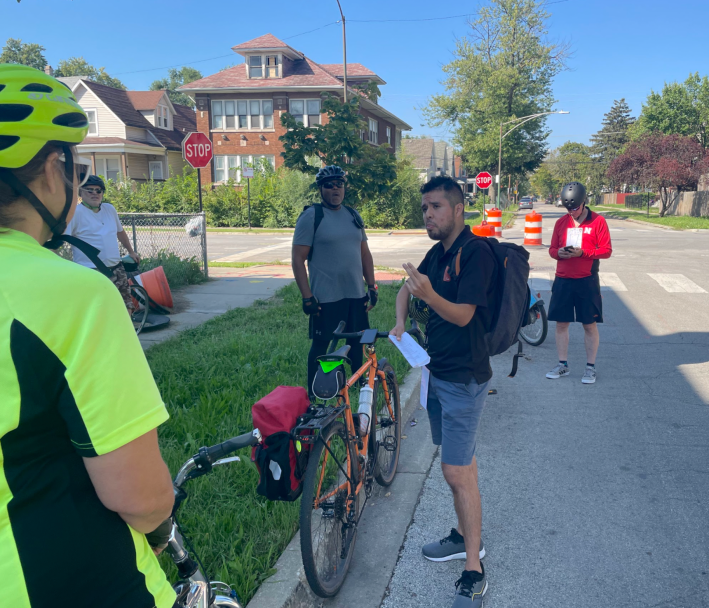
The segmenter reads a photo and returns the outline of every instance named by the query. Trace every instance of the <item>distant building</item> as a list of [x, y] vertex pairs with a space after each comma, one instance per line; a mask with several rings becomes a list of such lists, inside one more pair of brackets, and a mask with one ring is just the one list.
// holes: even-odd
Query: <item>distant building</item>
[[[321, 113], [323, 94], [342, 95], [344, 74], [342, 64], [319, 64], [272, 35], [266, 35], [234, 46], [233, 50], [244, 57], [244, 63], [183, 86], [178, 90], [194, 98], [197, 108], [197, 130], [208, 135], [214, 145], [214, 161], [201, 172], [204, 183], [222, 183], [231, 178], [240, 181], [242, 168], [265, 158], [275, 169], [283, 163], [283, 147], [278, 138], [286, 132], [280, 121], [286, 111], [307, 126], [322, 124], [328, 117]], [[368, 128], [360, 134], [362, 138], [374, 145], [387, 145], [393, 154], [397, 148], [403, 131], [412, 129], [409, 125], [374, 101], [362, 97], [359, 112], [366, 119]], [[363, 65], [354, 63], [347, 65], [348, 85], [373, 83], [384, 85], [385, 81]]]

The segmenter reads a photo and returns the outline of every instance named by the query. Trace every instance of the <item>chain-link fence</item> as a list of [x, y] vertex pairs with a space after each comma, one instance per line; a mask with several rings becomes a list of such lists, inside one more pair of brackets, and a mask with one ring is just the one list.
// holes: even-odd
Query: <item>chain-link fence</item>
[[[135, 252], [139, 254], [142, 259], [140, 266], [141, 271], [146, 271], [162, 265], [171, 286], [179, 286], [201, 282], [208, 277], [205, 220], [204, 214], [165, 214], [119, 213], [119, 218]], [[63, 258], [72, 259], [71, 247], [65, 244], [58, 252]], [[120, 248], [122, 257], [127, 253], [121, 244]]]

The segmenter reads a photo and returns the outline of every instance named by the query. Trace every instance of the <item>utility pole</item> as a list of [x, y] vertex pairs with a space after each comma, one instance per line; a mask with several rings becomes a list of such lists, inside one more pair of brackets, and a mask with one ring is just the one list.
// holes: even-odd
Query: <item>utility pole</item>
[[343, 59], [344, 81], [344, 95], [343, 97], [345, 105], [347, 102], [347, 66], [346, 43], [346, 38], [345, 17], [341, 7], [340, 0], [337, 0], [338, 7], [341, 15], [342, 26], [343, 42]]

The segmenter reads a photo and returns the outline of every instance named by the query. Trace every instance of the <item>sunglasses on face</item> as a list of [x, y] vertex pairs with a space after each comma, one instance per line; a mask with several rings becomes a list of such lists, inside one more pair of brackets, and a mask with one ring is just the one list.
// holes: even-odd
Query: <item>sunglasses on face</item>
[[325, 189], [328, 189], [343, 188], [345, 184], [344, 183], [343, 181], [331, 181], [329, 182], [325, 182], [322, 187]]
[[571, 213], [578, 211], [580, 209], [582, 205], [580, 205], [576, 207], [568, 210]]
[[89, 187], [91, 188], [83, 188], [83, 191], [87, 193], [96, 195], [98, 194], [102, 194], [103, 190], [99, 188], [93, 188]]

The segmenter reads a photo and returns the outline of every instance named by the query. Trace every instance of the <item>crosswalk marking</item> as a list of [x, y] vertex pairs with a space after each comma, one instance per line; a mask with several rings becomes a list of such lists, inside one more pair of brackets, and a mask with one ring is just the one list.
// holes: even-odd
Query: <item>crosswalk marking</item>
[[707, 293], [705, 290], [683, 275], [681, 274], [659, 274], [649, 273], [647, 274], [669, 293]]
[[616, 273], [610, 273], [604, 272], [599, 274], [601, 287], [601, 291], [606, 291], [627, 292], [628, 290]]

